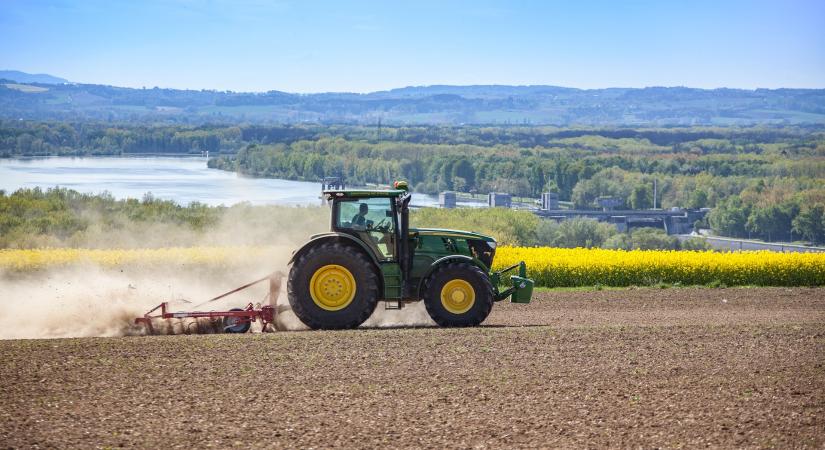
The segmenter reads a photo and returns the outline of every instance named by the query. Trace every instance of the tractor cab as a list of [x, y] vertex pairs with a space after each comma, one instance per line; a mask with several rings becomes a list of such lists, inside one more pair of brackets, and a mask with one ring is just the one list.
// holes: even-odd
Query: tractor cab
[[[384, 301], [389, 309], [399, 309], [409, 302], [423, 300], [431, 317], [441, 326], [472, 326], [480, 324], [487, 317], [493, 302], [509, 298], [516, 303], [529, 303], [534, 283], [526, 277], [526, 265], [521, 262], [502, 271], [491, 272], [497, 242], [492, 237], [465, 231], [421, 228], [411, 229], [409, 225], [409, 205], [411, 198], [405, 182], [397, 182], [391, 190], [327, 189], [322, 192], [331, 207], [330, 232], [312, 236], [307, 243], [293, 254], [288, 284], [289, 299], [293, 310], [302, 321], [312, 328], [351, 328], [359, 325], [371, 315], [378, 301]], [[517, 269], [519, 274], [510, 277], [510, 283], [501, 290], [502, 274]]]
[[401, 222], [408, 219], [400, 217], [400, 212], [406, 209], [409, 201], [409, 194], [403, 191], [363, 191], [324, 191], [331, 202], [331, 231], [349, 234], [366, 243], [379, 261], [396, 261], [399, 254], [398, 245], [400, 241]]

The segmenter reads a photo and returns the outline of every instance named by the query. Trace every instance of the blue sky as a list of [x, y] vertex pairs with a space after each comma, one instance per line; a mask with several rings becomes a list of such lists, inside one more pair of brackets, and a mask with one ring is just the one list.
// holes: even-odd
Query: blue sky
[[332, 91], [366, 92], [412, 85], [451, 84], [545, 84], [583, 88], [669, 86], [758, 88], [799, 87], [825, 87], [825, 1], [804, 0], [750, 1], [663, 0], [657, 1], [449, 1], [398, 1], [132, 0], [45, 1], [31, 0], [0, 0], [0, 68], [53, 74], [73, 81], [135, 87], [161, 87], [247, 91], [325, 92]]

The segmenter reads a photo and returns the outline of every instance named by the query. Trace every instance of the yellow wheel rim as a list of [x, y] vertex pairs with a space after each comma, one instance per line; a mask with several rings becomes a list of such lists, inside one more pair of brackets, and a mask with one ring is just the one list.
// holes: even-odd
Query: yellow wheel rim
[[453, 279], [445, 284], [441, 291], [441, 301], [444, 308], [449, 312], [455, 314], [462, 314], [471, 309], [475, 302], [475, 291], [470, 283], [461, 279]]
[[312, 299], [316, 305], [322, 309], [329, 311], [337, 311], [347, 307], [353, 301], [356, 291], [356, 283], [354, 278], [350, 271], [341, 265], [326, 265], [318, 269], [311, 278], [309, 286]]

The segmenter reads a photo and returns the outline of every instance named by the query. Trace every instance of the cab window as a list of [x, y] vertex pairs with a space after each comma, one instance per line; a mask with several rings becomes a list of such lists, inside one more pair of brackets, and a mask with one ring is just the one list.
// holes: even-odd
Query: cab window
[[386, 197], [382, 198], [344, 199], [339, 201], [335, 227], [343, 231], [351, 230], [352, 233], [357, 235], [375, 250], [380, 259], [393, 259], [395, 252], [395, 224], [391, 199]]

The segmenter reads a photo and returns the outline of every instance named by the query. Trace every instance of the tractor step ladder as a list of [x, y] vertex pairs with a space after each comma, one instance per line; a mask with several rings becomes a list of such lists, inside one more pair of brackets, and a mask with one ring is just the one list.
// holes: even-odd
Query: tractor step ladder
[[382, 264], [381, 269], [384, 280], [384, 288], [383, 297], [387, 300], [392, 300], [399, 304], [403, 296], [402, 276], [398, 264], [392, 263], [388, 264]]

